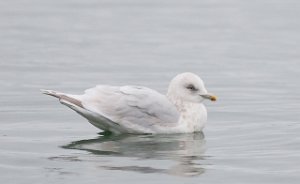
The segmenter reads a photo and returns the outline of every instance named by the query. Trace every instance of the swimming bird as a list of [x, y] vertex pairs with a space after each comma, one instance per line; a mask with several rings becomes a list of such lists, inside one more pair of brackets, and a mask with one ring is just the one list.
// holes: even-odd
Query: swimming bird
[[160, 134], [183, 133], [189, 133], [202, 131], [207, 120], [207, 111], [203, 102], [206, 98], [212, 101], [216, 101], [216, 96], [208, 93], [201, 78], [195, 74], [187, 72], [188, 73], [182, 73], [174, 77], [171, 81], [166, 96], [152, 89], [141, 86], [119, 86], [99, 85], [93, 88], [87, 89], [83, 95], [75, 95], [63, 93], [51, 90], [40, 90], [45, 94], [58, 98], [61, 103], [72, 109], [87, 119], [91, 124], [100, 129], [118, 134], [124, 133], [137, 134]]

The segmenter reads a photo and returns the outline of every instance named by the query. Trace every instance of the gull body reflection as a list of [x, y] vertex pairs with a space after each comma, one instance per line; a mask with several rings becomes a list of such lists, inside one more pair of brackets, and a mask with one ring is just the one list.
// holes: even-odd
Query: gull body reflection
[[64, 146], [62, 148], [84, 150], [96, 155], [115, 157], [122, 157], [135, 158], [141, 160], [152, 160], [155, 162], [162, 160], [172, 161], [173, 165], [169, 166], [168, 168], [156, 166], [154, 167], [142, 166], [138, 166], [134, 163], [129, 163], [125, 166], [114, 166], [106, 164], [99, 166], [103, 169], [112, 170], [129, 171], [143, 173], [162, 173], [181, 176], [198, 176], [205, 172], [202, 162], [206, 159], [205, 152], [205, 141], [203, 133], [196, 133], [192, 134], [161, 135], [101, 135], [97, 138], [93, 139], [76, 141]]

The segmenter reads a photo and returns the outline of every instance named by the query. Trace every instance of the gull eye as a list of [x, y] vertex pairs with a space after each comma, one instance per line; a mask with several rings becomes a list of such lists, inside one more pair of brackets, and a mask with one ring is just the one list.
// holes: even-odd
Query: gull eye
[[190, 84], [191, 85], [186, 86], [186, 88], [192, 91], [197, 91], [199, 89], [196, 89], [194, 85]]

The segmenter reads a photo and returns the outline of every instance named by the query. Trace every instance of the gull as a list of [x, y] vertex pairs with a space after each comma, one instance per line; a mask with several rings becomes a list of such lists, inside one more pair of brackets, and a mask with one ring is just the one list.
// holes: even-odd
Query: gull
[[80, 95], [75, 95], [63, 93], [51, 90], [45, 90], [41, 89], [42, 93], [58, 98], [60, 103], [72, 109], [85, 118], [93, 125], [99, 129], [117, 134], [127, 133], [132, 134], [165, 134], [201, 132], [205, 125], [207, 120], [207, 111], [203, 102], [206, 98], [212, 101], [216, 101], [217, 97], [207, 92], [207, 91], [201, 78], [195, 74], [187, 72], [179, 74], [172, 79], [169, 85], [166, 96], [154, 90], [146, 87], [129, 85], [125, 86], [120, 86], [98, 85], [96, 87], [85, 90], [84, 94]]

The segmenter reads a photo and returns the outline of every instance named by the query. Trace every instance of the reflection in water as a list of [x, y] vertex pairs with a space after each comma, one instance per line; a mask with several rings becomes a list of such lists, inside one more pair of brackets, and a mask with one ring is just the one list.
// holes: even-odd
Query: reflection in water
[[108, 166], [110, 165], [101, 166], [102, 169], [113, 170], [132, 171], [142, 173], [161, 173], [184, 176], [196, 176], [204, 173], [205, 169], [199, 166], [199, 161], [204, 160], [205, 146], [204, 133], [197, 133], [195, 134], [160, 135], [102, 135], [98, 138], [73, 142], [67, 145], [62, 148], [83, 150], [88, 151], [96, 155], [106, 155], [118, 157], [126, 157], [152, 160], [166, 160], [174, 162], [176, 164], [168, 168], [143, 167], [134, 165], [124, 166]]

